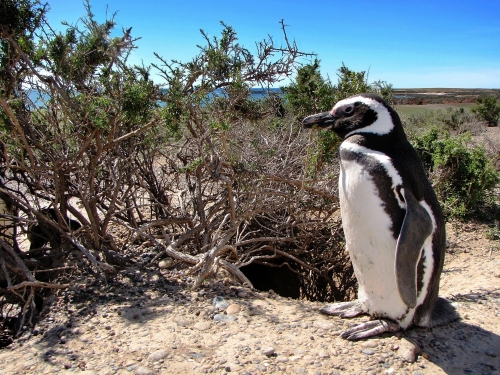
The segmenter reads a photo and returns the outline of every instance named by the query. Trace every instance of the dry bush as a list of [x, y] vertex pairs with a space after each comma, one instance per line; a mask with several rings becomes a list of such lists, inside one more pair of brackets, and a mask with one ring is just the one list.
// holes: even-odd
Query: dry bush
[[[99, 278], [107, 278], [130, 261], [123, 250], [137, 242], [149, 241], [157, 245], [158, 253], [154, 261], [167, 254], [183, 266], [186, 273], [196, 274], [195, 288], [222, 267], [242, 282], [251, 283], [239, 268], [254, 262], [288, 267], [301, 276], [302, 297], [326, 300], [343, 299], [352, 294], [354, 278], [344, 250], [335, 192], [336, 172], [331, 166], [317, 165], [310, 152], [311, 135], [304, 135], [293, 114], [285, 118], [281, 98], [272, 96], [260, 101], [252, 100], [248, 93], [251, 87], [270, 87], [297, 68], [299, 59], [307, 56], [289, 41], [282, 22], [284, 44], [278, 47], [271, 37], [257, 44], [256, 54], [238, 45], [235, 30], [224, 24], [220, 38], [210, 39], [204, 34], [206, 44], [190, 63], [161, 60], [157, 68], [165, 80], [166, 89], [152, 82], [149, 67], [128, 67], [127, 58], [134, 45], [129, 28], [120, 37], [112, 38], [111, 33], [115, 24], [112, 18], [100, 24], [95, 21], [87, 3], [88, 13], [77, 26], [69, 25], [65, 33], [55, 34], [44, 22], [45, 8], [37, 8], [28, 0], [7, 0], [14, 8], [20, 4], [34, 11], [21, 15], [30, 21], [13, 30], [0, 25], [2, 56], [9, 57], [1, 72], [0, 127], [2, 137], [0, 153], [0, 198], [5, 204], [0, 221], [0, 306], [4, 321], [17, 315], [20, 328], [39, 311], [48, 290], [68, 288], [75, 279], [90, 273]], [[26, 235], [32, 239], [30, 250], [18, 240]], [[310, 169], [315, 170], [315, 179], [306, 178]]]
[[[353, 279], [352, 270], [345, 254], [340, 226], [337, 199], [332, 192], [336, 191], [337, 172], [330, 166], [321, 170], [323, 178], [314, 181], [304, 178], [309, 149], [309, 134], [303, 134], [301, 129], [295, 124], [280, 128], [271, 127], [272, 118], [257, 123], [241, 122], [223, 130], [213, 129], [205, 134], [204, 140], [212, 147], [200, 156], [199, 137], [184, 141], [174, 158], [167, 158], [164, 154], [163, 164], [149, 170], [146, 174], [151, 181], [169, 181], [170, 199], [167, 204], [161, 204], [153, 188], [144, 192], [152, 203], [151, 212], [161, 211], [163, 216], [134, 229], [144, 239], [153, 239], [161, 249], [167, 244], [165, 253], [174, 258], [192, 264], [189, 273], [198, 272], [195, 288], [218, 267], [225, 268], [243, 282], [252, 284], [238, 269], [255, 262], [273, 265], [287, 263], [292, 270], [300, 274], [302, 295], [309, 298], [325, 300], [344, 299], [352, 293]], [[144, 181], [143, 186], [152, 186]]]

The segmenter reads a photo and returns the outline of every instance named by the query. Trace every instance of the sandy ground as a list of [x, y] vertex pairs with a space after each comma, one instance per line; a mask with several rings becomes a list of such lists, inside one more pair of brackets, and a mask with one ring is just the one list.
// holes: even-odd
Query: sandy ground
[[[226, 279], [215, 280], [195, 292], [190, 289], [191, 278], [182, 276], [175, 271], [161, 271], [154, 265], [136, 266], [123, 271], [106, 285], [99, 285], [83, 280], [71, 290], [55, 295], [34, 335], [24, 337], [0, 351], [0, 374], [50, 374], [54, 373], [97, 374], [258, 374], [265, 373], [288, 374], [500, 374], [500, 242], [486, 239], [486, 227], [469, 223], [458, 227], [447, 224], [449, 245], [445, 269], [441, 281], [441, 295], [450, 299], [461, 315], [461, 320], [444, 327], [429, 329], [414, 329], [355, 342], [345, 341], [338, 336], [342, 330], [368, 319], [364, 317], [345, 320], [321, 315], [318, 310], [323, 304], [279, 297], [273, 293], [249, 290]], [[214, 297], [220, 297], [220, 309], [213, 306]]]

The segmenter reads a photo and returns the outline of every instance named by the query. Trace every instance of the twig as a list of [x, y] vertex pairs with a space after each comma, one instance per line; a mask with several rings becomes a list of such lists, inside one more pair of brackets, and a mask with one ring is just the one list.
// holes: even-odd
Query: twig
[[249, 287], [254, 288], [253, 284], [251, 282], [244, 274], [240, 269], [233, 264], [223, 259], [219, 259], [219, 263], [230, 272], [236, 276], [243, 284], [248, 284]]
[[5, 263], [3, 256], [2, 256], [0, 252], [0, 259], [1, 267], [4, 273], [5, 278], [7, 282], [7, 288], [8, 288], [12, 285], [10, 277], [7, 269]]
[[113, 266], [110, 265], [104, 262], [100, 262], [92, 255], [88, 249], [87, 249], [75, 239], [71, 237], [67, 234], [64, 234], [65, 238], [69, 240], [76, 248], [86, 256], [97, 269], [99, 273], [106, 272], [111, 273], [115, 273], [116, 271]]
[[72, 285], [70, 284], [54, 284], [45, 282], [37, 281], [25, 281], [7, 288], [7, 290], [12, 291], [19, 289], [28, 287], [37, 288], [63, 289], [68, 288]]
[[22, 260], [21, 260], [12, 247], [12, 246], [5, 241], [1, 239], [0, 240], [0, 246], [6, 250], [9, 254], [9, 255], [13, 257], [16, 262], [16, 263], [23, 272], [25, 276], [29, 281], [34, 282], [36, 281], [34, 277]]

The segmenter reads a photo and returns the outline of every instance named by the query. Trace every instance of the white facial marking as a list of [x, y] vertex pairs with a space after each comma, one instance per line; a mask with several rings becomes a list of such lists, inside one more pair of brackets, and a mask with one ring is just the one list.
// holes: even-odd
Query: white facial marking
[[375, 134], [380, 135], [388, 134], [394, 127], [391, 116], [387, 108], [381, 103], [373, 99], [368, 98], [360, 96], [356, 96], [339, 101], [334, 107], [331, 112], [333, 115], [339, 107], [350, 104], [353, 104], [357, 102], [360, 102], [368, 106], [377, 113], [377, 119], [374, 123], [370, 125], [353, 131], [347, 134], [346, 137], [354, 134], [363, 133], [371, 133]]

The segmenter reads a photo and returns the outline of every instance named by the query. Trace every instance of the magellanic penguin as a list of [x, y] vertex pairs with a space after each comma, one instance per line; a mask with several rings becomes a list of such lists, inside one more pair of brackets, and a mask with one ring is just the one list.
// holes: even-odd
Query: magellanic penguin
[[450, 304], [438, 297], [439, 281], [443, 266], [445, 251], [445, 230], [443, 214], [433, 189], [416, 152], [407, 140], [398, 114], [377, 95], [361, 94], [339, 101], [331, 111], [306, 117], [303, 121], [304, 128], [324, 128], [332, 130], [343, 139], [339, 152], [340, 162], [339, 193], [342, 221], [346, 244], [358, 283], [358, 301], [335, 303], [321, 308], [322, 313], [344, 317], [352, 317], [366, 312], [374, 319], [343, 332], [342, 337], [353, 340], [407, 328], [411, 326], [430, 327], [454, 321], [457, 316]]

